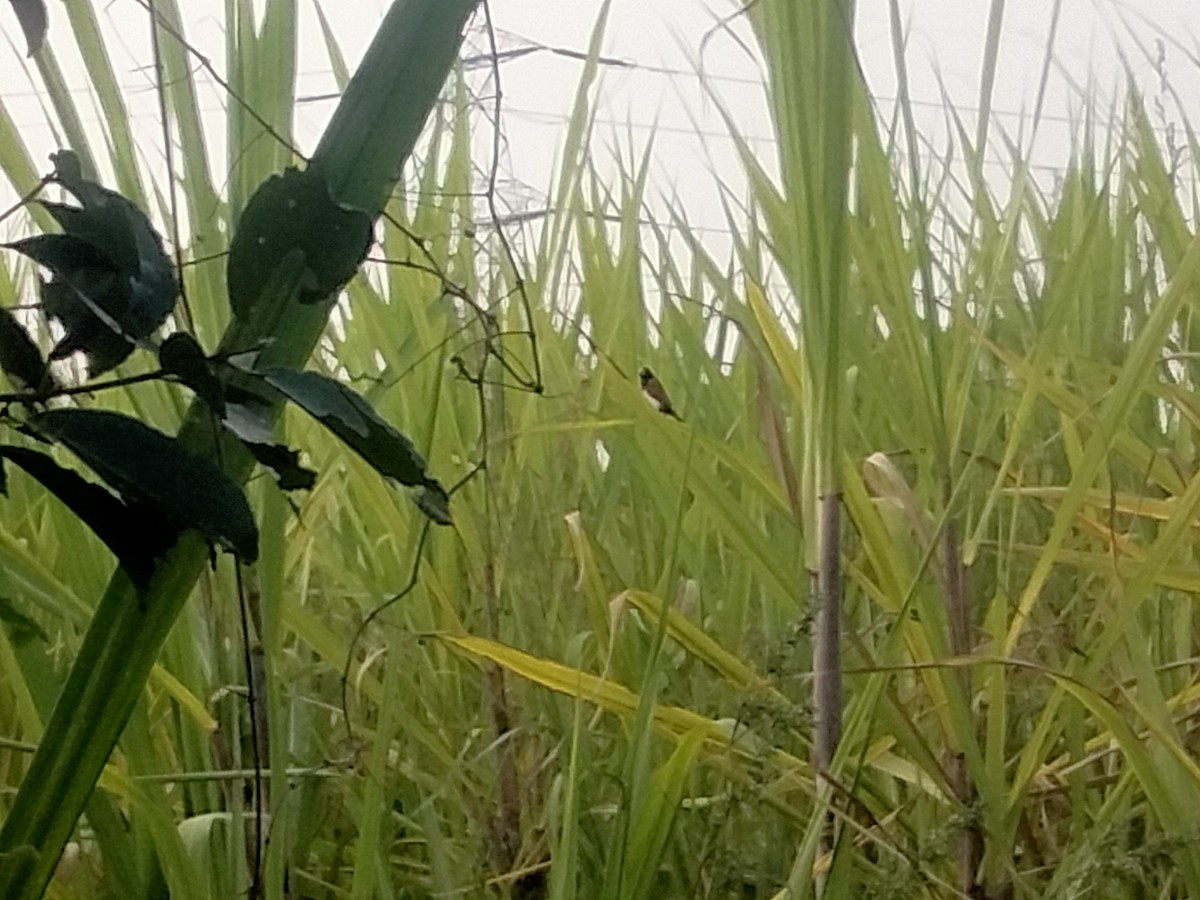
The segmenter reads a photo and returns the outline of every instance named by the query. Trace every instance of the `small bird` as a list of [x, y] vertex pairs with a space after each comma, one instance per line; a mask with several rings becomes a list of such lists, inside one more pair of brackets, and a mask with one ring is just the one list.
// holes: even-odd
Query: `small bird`
[[674, 410], [670, 399], [662, 385], [648, 367], [642, 367], [639, 372], [640, 379], [643, 395], [650, 404], [660, 412], [681, 421], [683, 421]]

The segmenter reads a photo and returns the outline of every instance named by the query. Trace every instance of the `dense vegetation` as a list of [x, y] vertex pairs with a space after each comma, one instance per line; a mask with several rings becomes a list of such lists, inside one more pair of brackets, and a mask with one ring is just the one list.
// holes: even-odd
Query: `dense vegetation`
[[[647, 224], [645, 159], [631, 161], [617, 184], [588, 168], [595, 52], [587, 64], [545, 225], [516, 241], [475, 200], [466, 84], [454, 75], [376, 232], [379, 244], [322, 329], [326, 308], [287, 346], [313, 369], [348, 383], [407, 435], [450, 496], [453, 526], [433, 529], [411, 497], [314, 419], [288, 408], [274, 434], [318, 474], [312, 489], [286, 493], [261, 469], [246, 484], [259, 529], [258, 562], [239, 567], [193, 540], [160, 565], [150, 602], [178, 595], [177, 614], [146, 685], [127, 686], [131, 716], [54, 876], [54, 896], [228, 898], [259, 888], [266, 897], [1038, 897], [1200, 897], [1200, 766], [1195, 759], [1197, 474], [1194, 323], [1200, 256], [1179, 179], [1136, 97], [1101, 140], [1082, 139], [1056, 193], [1041, 193], [1016, 154], [1003, 197], [972, 161], [966, 182], [925, 178], [910, 109], [901, 99], [899, 127], [883, 132], [855, 76], [838, 3], [763, 1], [748, 7], [779, 139], [779, 159], [760, 161], [739, 138], [752, 197], [729, 213], [737, 237], [731, 259], [715, 258], [684, 216]], [[175, 127], [177, 198], [143, 174], [88, 3], [71, 3], [37, 59], [52, 112], [77, 155], [183, 242], [190, 326], [203, 348], [230, 347], [225, 249], [255, 189], [292, 162], [294, 7], [271, 0], [257, 30], [248, 3], [228, 3], [228, 163], [217, 178], [196, 107], [193, 64], [173, 25], [159, 34], [165, 107]], [[0, 520], [0, 809], [17, 809], [30, 758], [96, 609], [121, 611], [92, 625], [117, 631], [157, 614], [120, 590], [112, 553], [64, 506], [11, 465]], [[841, 735], [825, 778], [814, 777], [813, 590], [830, 588], [821, 548], [834, 548], [843, 587]], [[126, 412], [172, 434], [184, 418], [190, 393], [160, 378], [70, 399], [69, 404]], [[76, 41], [108, 120], [103, 142], [90, 141], [53, 67], [53, 50]], [[0, 167], [23, 196], [46, 170], [12, 129], [0, 96]], [[0, 304], [31, 296], [36, 273], [5, 252]], [[640, 367], [649, 366], [669, 391], [681, 421], [654, 411], [640, 396]], [[970, 161], [1002, 148], [955, 121], [959, 152]], [[258, 715], [249, 715], [244, 634], [250, 632]], [[321, 145], [337, 172], [336, 129], [363, 126], [337, 117]], [[155, 369], [151, 356], [135, 353], [117, 375]], [[45, 350], [53, 343], [37, 315], [24, 318]], [[27, 234], [55, 227], [33, 204]], [[418, 36], [434, 17], [404, 23]]]

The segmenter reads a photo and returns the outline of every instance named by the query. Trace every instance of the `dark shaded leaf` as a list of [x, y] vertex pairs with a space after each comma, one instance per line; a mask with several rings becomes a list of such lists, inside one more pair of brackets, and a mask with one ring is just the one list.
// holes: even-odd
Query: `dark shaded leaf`
[[89, 241], [78, 236], [65, 234], [43, 234], [0, 245], [21, 253], [54, 272], [68, 273], [88, 269], [100, 269], [106, 271], [113, 271], [112, 265], [105, 253]]
[[64, 230], [62, 234], [40, 235], [5, 245], [28, 256], [53, 273], [49, 281], [43, 283], [42, 300], [45, 311], [60, 321], [66, 334], [51, 353], [51, 359], [61, 359], [79, 350], [87, 354], [89, 375], [93, 377], [117, 365], [129, 355], [136, 343], [145, 339], [164, 322], [173, 307], [178, 287], [171, 262], [164, 252], [161, 240], [146, 216], [124, 197], [82, 177], [79, 159], [69, 150], [52, 155], [56, 168], [54, 179], [75, 196], [81, 207], [47, 202], [43, 204]]
[[302, 490], [310, 490], [315, 484], [317, 476], [316, 472], [299, 464], [299, 452], [279, 443], [260, 444], [256, 443], [245, 444], [259, 463], [272, 470], [276, 475], [277, 486], [283, 491]]
[[425, 461], [407, 438], [379, 416], [359, 394], [337, 381], [315, 372], [273, 368], [260, 373], [265, 381], [322, 423], [382, 474], [406, 485], [423, 485], [429, 482]]
[[122, 496], [128, 504], [151, 506], [176, 527], [194, 529], [210, 540], [234, 552], [245, 561], [254, 561], [258, 554], [258, 533], [250, 508], [240, 488], [214, 463], [185, 449], [178, 441], [127, 416], [107, 411], [67, 409], [46, 411], [30, 419], [30, 425], [42, 434], [64, 444]]
[[100, 253], [106, 264], [129, 276], [136, 274], [140, 266], [138, 247], [131, 231], [127, 228], [116, 226], [105, 216], [84, 208], [41, 200], [40, 204], [49, 212], [62, 228], [65, 234], [90, 244]]
[[229, 431], [243, 441], [250, 443], [270, 443], [273, 439], [273, 428], [271, 417], [270, 399], [233, 385], [227, 385], [226, 389], [227, 413], [222, 423]]
[[[450, 524], [448, 504], [443, 501], [439, 507], [437, 492], [446, 497], [441, 485], [427, 474], [425, 461], [406, 437], [378, 415], [372, 407], [355, 391], [335, 380], [314, 372], [274, 368], [257, 373], [268, 383], [323, 424], [381, 474], [402, 484], [429, 489], [428, 508], [417, 499], [423, 511], [440, 524]], [[439, 514], [429, 512], [441, 508], [444, 512]]]
[[227, 403], [225, 416], [222, 421], [225, 428], [240, 439], [260, 464], [272, 470], [276, 476], [276, 483], [281, 490], [310, 490], [316, 482], [316, 472], [300, 465], [298, 452], [284, 445], [273, 441], [267, 405], [245, 399], [235, 403]]
[[47, 11], [44, 0], [11, 0], [20, 26], [26, 39], [28, 48], [27, 55], [31, 57], [42, 47], [48, 28], [48, 20]]
[[234, 315], [244, 319], [250, 315], [254, 304], [277, 268], [290, 252], [299, 251], [303, 256], [305, 271], [299, 293], [300, 302], [309, 303], [323, 300], [348, 282], [366, 257], [373, 238], [371, 217], [360, 211], [345, 208], [332, 201], [325, 180], [317, 169], [301, 170], [290, 168], [262, 183], [251, 198], [238, 223], [231, 246], [227, 266], [229, 296]]
[[3, 245], [27, 256], [52, 272], [52, 278], [41, 285], [42, 306], [47, 314], [60, 320], [66, 334], [50, 354], [50, 359], [63, 359], [80, 349], [89, 356], [89, 372], [94, 375], [113, 367], [132, 352], [133, 343], [125, 334], [120, 321], [128, 318], [130, 303], [130, 285], [114, 268], [102, 250], [86, 239], [70, 234], [43, 234]]
[[73, 225], [80, 237], [91, 236], [123, 278], [130, 278], [131, 300], [127, 318], [121, 322], [131, 336], [141, 340], [160, 326], [172, 310], [179, 288], [171, 261], [164, 251], [161, 238], [145, 214], [125, 197], [83, 177], [78, 157], [70, 150], [62, 150], [50, 156], [56, 168], [56, 179], [79, 200], [85, 213], [95, 221], [95, 225]]
[[[132, 353], [136, 343], [123, 332], [116, 319], [91, 297], [105, 298], [111, 305], [123, 298], [115, 288], [115, 275], [105, 270], [86, 270], [74, 273], [72, 281], [60, 275], [41, 282], [40, 293], [43, 309], [47, 315], [57, 318], [64, 328], [64, 337], [51, 349], [50, 360], [62, 360], [82, 350], [87, 358], [89, 376], [94, 377], [115, 367]], [[81, 282], [83, 289], [76, 289], [74, 281]]]
[[16, 650], [33, 640], [37, 639], [44, 643], [49, 643], [49, 637], [39, 624], [31, 618], [18, 611], [14, 603], [8, 598], [0, 597], [0, 620], [4, 625], [8, 633], [9, 639]]
[[436, 524], [446, 526], [452, 525], [453, 522], [449, 508], [449, 496], [442, 486], [436, 482], [421, 487], [414, 498], [419, 509]]
[[176, 332], [168, 337], [159, 348], [160, 367], [169, 374], [173, 375], [198, 395], [220, 417], [225, 416], [225, 402], [223, 385], [214, 373], [207, 357], [196, 339], [186, 332]]
[[47, 315], [57, 318], [64, 328], [64, 336], [51, 352], [50, 359], [64, 359], [80, 349], [87, 354], [89, 375], [95, 376], [117, 365], [133, 351], [134, 342], [120, 322], [127, 319], [130, 302], [130, 288], [95, 246], [75, 236], [63, 234], [46, 234], [3, 245], [26, 255], [52, 272], [52, 278], [41, 282], [42, 306]]
[[104, 487], [86, 480], [78, 473], [60, 466], [46, 454], [20, 447], [0, 445], [0, 460], [7, 459], [18, 466], [40, 483], [83, 521], [117, 557], [136, 585], [145, 586], [154, 570], [154, 560], [165, 552], [178, 536], [153, 510], [132, 508]]
[[13, 385], [18, 389], [41, 393], [53, 386], [47, 363], [42, 357], [40, 349], [8, 309], [0, 308], [0, 367]]

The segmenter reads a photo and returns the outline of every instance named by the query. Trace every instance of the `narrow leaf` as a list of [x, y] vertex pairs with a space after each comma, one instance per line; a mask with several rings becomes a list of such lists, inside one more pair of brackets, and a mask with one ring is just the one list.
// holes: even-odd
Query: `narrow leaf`
[[13, 601], [4, 597], [0, 597], [0, 620], [4, 625], [8, 633], [9, 639], [16, 649], [37, 638], [44, 643], [49, 643], [49, 637], [37, 622], [19, 611]]

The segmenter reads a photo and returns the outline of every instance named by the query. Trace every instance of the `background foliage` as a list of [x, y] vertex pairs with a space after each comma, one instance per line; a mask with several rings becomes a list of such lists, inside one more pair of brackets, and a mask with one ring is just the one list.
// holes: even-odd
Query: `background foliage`
[[[737, 236], [732, 259], [714, 258], [683, 215], [646, 225], [646, 155], [627, 156], [621, 180], [606, 184], [588, 164], [597, 36], [555, 177], [553, 214], [528, 241], [506, 242], [471, 198], [474, 182], [466, 82], [455, 78], [426, 133], [411, 185], [390, 199], [375, 258], [351, 284], [310, 365], [351, 382], [414, 442], [444, 485], [487, 465], [453, 496], [454, 529], [429, 533], [416, 506], [312, 420], [288, 413], [278, 431], [320, 475], [294, 511], [265, 475], [250, 482], [263, 540], [248, 592], [260, 608], [267, 847], [263, 888], [268, 896], [806, 897], [811, 896], [1161, 897], [1200, 895], [1200, 768], [1196, 765], [1195, 570], [1197, 503], [1193, 324], [1199, 251], [1179, 178], [1136, 98], [1104, 134], [1083, 133], [1059, 190], [1040, 192], [1009, 145], [955, 121], [962, 156], [1010, 153], [1014, 177], [1002, 195], [981, 177], [931, 182], [916, 167], [911, 120], [883, 133], [857, 85], [836, 105], [795, 62], [844, 37], [844, 22], [817, 15], [818, 5], [765, 1], [750, 9], [781, 147], [770, 167], [741, 144], [752, 193], [728, 201]], [[62, 897], [236, 897], [250, 886], [251, 760], [238, 590], [227, 559], [201, 576], [58, 870], [53, 890]], [[72, 3], [37, 61], [52, 113], [80, 158], [101, 160], [121, 191], [186, 236], [184, 273], [201, 342], [213, 347], [228, 314], [220, 252], [255, 186], [294, 157], [262, 132], [264, 120], [285, 135], [293, 113], [294, 7], [270, 1], [259, 25], [245, 2], [227, 5], [229, 106], [227, 159], [217, 166], [198, 121], [186, 45], [163, 41], [164, 102], [179, 139], [178, 202], [139, 165], [88, 3]], [[0, 514], [0, 784], [14, 790], [114, 561], [104, 546], [30, 480], [13, 473]], [[828, 807], [814, 800], [808, 623], [816, 455], [839, 447], [843, 524], [845, 711]], [[813, 214], [813, 179], [838, 175], [849, 185], [839, 339], [839, 431], [815, 436], [811, 375], [828, 335], [807, 318], [827, 221]], [[55, 81], [51, 50], [77, 42], [110, 127], [102, 146], [87, 142], [71, 96]], [[155, 382], [77, 401], [128, 411], [170, 431], [183, 413], [177, 389]], [[23, 194], [46, 167], [25, 153], [0, 101], [0, 166]], [[655, 413], [640, 397], [635, 372], [646, 363], [669, 389], [683, 423]], [[956, 653], [948, 602], [960, 562], [969, 612], [968, 653]], [[847, 129], [852, 151], [814, 157], [811, 128]], [[22, 298], [33, 273], [7, 254], [0, 299]], [[837, 841], [822, 847], [826, 808], [835, 812]]]

